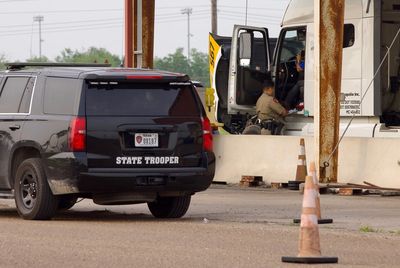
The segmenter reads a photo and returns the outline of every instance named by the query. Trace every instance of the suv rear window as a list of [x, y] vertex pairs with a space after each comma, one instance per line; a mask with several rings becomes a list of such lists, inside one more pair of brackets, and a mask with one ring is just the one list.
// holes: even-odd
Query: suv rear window
[[74, 115], [75, 113], [76, 100], [79, 93], [79, 81], [76, 79], [66, 78], [48, 77], [46, 80], [45, 92], [44, 97], [44, 114], [69, 115]]
[[168, 84], [145, 84], [123, 83], [121, 84], [99, 85], [89, 85], [86, 94], [86, 114], [90, 116], [199, 116], [200, 112], [193, 88], [187, 85], [172, 86]]

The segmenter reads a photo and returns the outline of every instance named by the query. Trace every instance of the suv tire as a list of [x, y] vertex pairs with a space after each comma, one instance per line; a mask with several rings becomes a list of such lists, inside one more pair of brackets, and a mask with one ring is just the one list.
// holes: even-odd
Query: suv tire
[[14, 185], [15, 193], [15, 201], [18, 213], [25, 219], [32, 220], [46, 220], [52, 218], [56, 212], [58, 204], [58, 198], [53, 195], [49, 186], [47, 180], [40, 158], [31, 158], [22, 162], [18, 168], [16, 173]]
[[156, 201], [148, 203], [148, 207], [153, 216], [157, 218], [180, 218], [185, 215], [189, 207], [191, 200], [191, 195], [184, 195], [186, 196], [172, 197], [158, 197]]

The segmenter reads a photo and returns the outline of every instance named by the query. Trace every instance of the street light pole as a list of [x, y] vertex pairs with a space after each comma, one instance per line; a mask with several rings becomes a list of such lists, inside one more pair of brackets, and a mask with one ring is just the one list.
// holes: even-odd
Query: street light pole
[[33, 17], [33, 21], [36, 22], [38, 22], [39, 26], [39, 57], [41, 60], [42, 56], [42, 43], [44, 40], [42, 39], [41, 24], [41, 23], [44, 19], [44, 17], [39, 15], [40, 16], [37, 16]]
[[218, 30], [217, 10], [217, 0], [211, 0], [211, 6], [212, 14], [211, 25], [212, 23], [211, 31], [213, 34], [217, 34]]
[[184, 8], [186, 9], [182, 9], [181, 12], [183, 14], [187, 14], [188, 33], [187, 35], [188, 41], [188, 61], [190, 64], [190, 36], [191, 38], [190, 29], [190, 16], [192, 13], [192, 8]]
[[246, 6], [245, 11], [246, 9], [245, 20], [245, 24], [247, 27], [247, 23], [248, 9], [248, 0], [246, 0]]

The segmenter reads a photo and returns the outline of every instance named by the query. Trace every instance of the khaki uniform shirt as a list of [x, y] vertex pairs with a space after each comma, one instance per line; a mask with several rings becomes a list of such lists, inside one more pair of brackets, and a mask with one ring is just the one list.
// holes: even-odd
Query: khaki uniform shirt
[[274, 119], [278, 121], [283, 122], [283, 117], [280, 115], [285, 112], [285, 108], [273, 97], [265, 93], [263, 93], [259, 98], [257, 101], [256, 106], [256, 111], [259, 119], [261, 120]]

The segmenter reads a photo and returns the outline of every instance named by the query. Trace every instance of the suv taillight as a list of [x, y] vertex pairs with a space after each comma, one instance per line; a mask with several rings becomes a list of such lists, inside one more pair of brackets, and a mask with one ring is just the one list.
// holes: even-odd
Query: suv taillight
[[209, 120], [207, 117], [203, 117], [205, 118], [202, 118], [203, 136], [203, 149], [206, 151], [212, 151], [213, 149], [213, 141], [211, 125]]
[[70, 124], [69, 133], [69, 149], [74, 152], [80, 152], [85, 151], [86, 147], [86, 119], [83, 117], [76, 117], [71, 120]]

